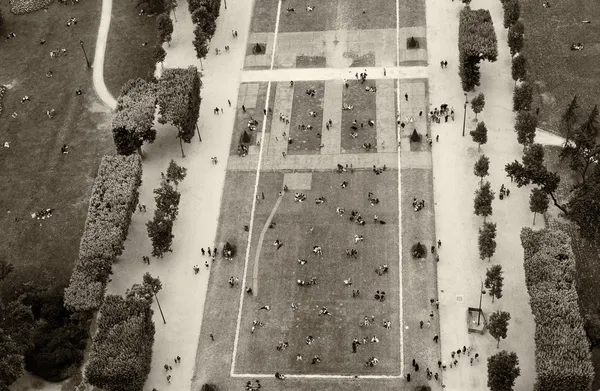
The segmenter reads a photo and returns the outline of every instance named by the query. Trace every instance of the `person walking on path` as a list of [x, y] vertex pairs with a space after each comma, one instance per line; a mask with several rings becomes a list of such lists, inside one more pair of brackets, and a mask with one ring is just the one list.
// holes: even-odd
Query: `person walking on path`
[[408, 93], [405, 93], [405, 100], [408, 101]]
[[210, 337], [212, 342], [214, 342], [214, 336], [211, 332]]

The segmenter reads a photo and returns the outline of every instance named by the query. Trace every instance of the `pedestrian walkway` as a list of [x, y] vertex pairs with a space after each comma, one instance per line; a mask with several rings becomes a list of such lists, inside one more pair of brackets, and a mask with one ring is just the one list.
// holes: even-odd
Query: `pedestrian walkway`
[[[263, 156], [261, 171], [281, 170], [300, 171], [332, 171], [336, 169], [338, 163], [343, 165], [351, 163], [354, 169], [371, 169], [374, 165], [381, 169], [384, 165], [389, 169], [397, 169], [397, 148], [394, 147], [383, 153], [341, 154], [326, 155], [322, 154], [294, 155], [287, 155], [285, 158], [281, 156]], [[258, 160], [258, 155], [248, 155], [244, 157], [236, 156], [230, 156], [227, 166], [227, 170], [242, 171], [256, 171]]]
[[330, 120], [333, 121], [328, 130], [327, 125], [324, 124], [322, 130], [322, 141], [323, 147], [321, 150], [321, 154], [329, 155], [332, 154], [339, 154], [341, 151], [341, 131], [340, 127], [342, 122], [342, 112], [341, 105], [344, 85], [340, 82], [335, 80], [330, 80], [325, 82], [325, 86], [323, 102], [323, 121], [326, 122]]
[[97, 38], [93, 63], [93, 82], [94, 88], [98, 96], [107, 106], [115, 111], [117, 104], [116, 100], [108, 90], [104, 80], [104, 65], [107, 42], [111, 19], [112, 7], [112, 0], [103, 0], [102, 3], [101, 18]]
[[384, 68], [380, 67], [352, 68], [316, 68], [260, 70], [249, 70], [242, 73], [242, 82], [290, 81], [333, 80], [353, 79], [355, 74], [364, 72], [366, 69], [369, 79], [410, 79], [414, 78], [421, 79], [427, 78], [427, 67], [419, 66], [421, 67], [400, 67], [386, 68], [386, 76], [383, 75]]

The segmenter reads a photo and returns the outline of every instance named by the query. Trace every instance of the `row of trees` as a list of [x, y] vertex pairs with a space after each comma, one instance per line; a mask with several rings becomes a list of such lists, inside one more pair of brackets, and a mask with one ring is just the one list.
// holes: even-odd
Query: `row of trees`
[[179, 183], [185, 178], [187, 169], [178, 165], [171, 159], [166, 175], [163, 175], [160, 187], [154, 190], [156, 205], [153, 219], [147, 222], [147, 231], [152, 243], [152, 256], [162, 258], [166, 252], [172, 252], [171, 246], [174, 236], [172, 233], [173, 223], [177, 216], [180, 199], [180, 193], [170, 184], [172, 183], [177, 187]]
[[141, 391], [150, 371], [155, 330], [155, 326], [152, 320], [153, 311], [151, 307], [153, 297], [162, 287], [160, 280], [147, 273], [143, 276], [143, 284], [135, 284], [126, 293], [125, 297], [114, 295], [107, 295], [100, 309], [98, 321], [98, 330], [93, 339], [89, 361], [84, 372], [89, 383], [106, 391]]
[[193, 44], [196, 51], [197, 57], [202, 62], [208, 53], [208, 45], [216, 31], [216, 20], [219, 15], [221, 3], [221, 0], [188, 0], [188, 5], [192, 20], [195, 25]]
[[68, 286], [65, 290], [64, 299], [66, 308], [78, 311], [93, 311], [98, 309], [102, 303], [105, 289], [115, 259], [122, 254], [132, 215], [138, 203], [139, 195], [138, 190], [141, 183], [142, 168], [139, 156], [135, 155], [128, 156], [103, 156], [93, 188], [79, 251], [79, 257], [76, 263]]
[[521, 230], [521, 242], [524, 249], [524, 264], [526, 284], [530, 297], [530, 303], [536, 326], [535, 338], [537, 383], [535, 389], [541, 391], [551, 391], [556, 390], [573, 391], [590, 390], [594, 374], [594, 369], [591, 361], [590, 344], [585, 334], [582, 318], [579, 311], [578, 297], [575, 285], [575, 261], [568, 235], [562, 231], [548, 230], [534, 231], [528, 227]]
[[498, 54], [498, 46], [491, 16], [488, 10], [473, 10], [467, 5], [461, 10], [459, 24], [459, 37], [458, 44], [460, 65], [459, 63], [459, 70], [463, 91], [467, 92], [472, 91], [475, 87], [480, 85], [480, 74], [479, 63], [483, 60], [496, 61]]

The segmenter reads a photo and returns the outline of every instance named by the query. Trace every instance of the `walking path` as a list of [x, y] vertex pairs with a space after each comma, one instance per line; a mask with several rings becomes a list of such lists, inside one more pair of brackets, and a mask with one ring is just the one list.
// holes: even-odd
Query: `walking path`
[[[324, 80], [331, 80], [354, 79], [357, 72], [361, 73], [366, 70], [370, 79], [377, 79], [386, 78], [391, 80], [396, 79], [419, 78], [427, 78], [427, 67], [416, 66], [414, 67], [396, 67], [388, 68], [378, 67], [344, 68], [320, 68], [284, 69], [262, 70], [249, 70], [242, 73], [241, 82], [281, 81]], [[384, 68], [387, 72], [384, 78]]]
[[258, 295], [258, 283], [259, 261], [263, 243], [265, 235], [282, 200], [282, 195], [280, 195], [267, 220], [264, 225], [262, 230], [257, 244], [257, 248], [255, 256], [253, 272], [253, 288], [254, 295]]
[[101, 17], [97, 38], [93, 63], [93, 82], [94, 88], [99, 98], [109, 107], [113, 110], [116, 110], [117, 103], [115, 99], [106, 87], [104, 79], [104, 64], [108, 35], [110, 27], [112, 7], [112, 0], [103, 0], [102, 4]]
[[[504, 164], [522, 157], [522, 147], [517, 143], [514, 131], [514, 115], [511, 111], [513, 84], [510, 74], [510, 55], [507, 45], [507, 33], [503, 27], [502, 3], [492, 0], [476, 0], [471, 3], [472, 9], [483, 8], [490, 10], [498, 39], [499, 53], [497, 62], [481, 66], [481, 85], [476, 92], [483, 92], [489, 103], [493, 98], [494, 104], [487, 105], [479, 116], [480, 121], [485, 121], [488, 129], [488, 142], [480, 151], [491, 159], [489, 180], [497, 194], [501, 184], [508, 182], [511, 196], [500, 201], [497, 196], [493, 203], [493, 214], [487, 220], [497, 224], [497, 251], [490, 262], [479, 259], [477, 237], [483, 219], [473, 214], [473, 198], [480, 181], [473, 174], [473, 164], [480, 155], [468, 132], [475, 127], [472, 112], [468, 106], [466, 136], [462, 138], [462, 125], [459, 121], [432, 125], [432, 137], [441, 137], [433, 146], [434, 187], [436, 226], [436, 235], [444, 244], [439, 253], [438, 278], [441, 324], [442, 361], [451, 362], [450, 353], [465, 345], [472, 346], [481, 358], [471, 366], [467, 358], [461, 358], [457, 367], [444, 372], [445, 391], [487, 390], [487, 358], [502, 349], [517, 352], [522, 375], [516, 379], [515, 390], [531, 390], [535, 381], [534, 342], [534, 325], [524, 280], [523, 253], [519, 238], [521, 227], [532, 226], [532, 214], [528, 209], [529, 187], [518, 188], [511, 185], [504, 171]], [[456, 63], [458, 35], [458, 13], [464, 4], [442, 0], [427, 0], [428, 42], [429, 49], [431, 110], [443, 103], [455, 108], [457, 120], [461, 118], [464, 99]], [[487, 268], [494, 264], [502, 265], [504, 272], [503, 297], [492, 304], [490, 298], [484, 295], [482, 307], [486, 315], [496, 310], [508, 311], [511, 315], [507, 339], [500, 342], [500, 350], [490, 335], [468, 334], [466, 320], [467, 307], [478, 307], [479, 290]], [[535, 140], [556, 142], [556, 138], [541, 132]], [[437, 64], [443, 60], [449, 61], [448, 69], [441, 69]], [[542, 222], [534, 228], [543, 228]], [[468, 100], [476, 94], [469, 93]]]

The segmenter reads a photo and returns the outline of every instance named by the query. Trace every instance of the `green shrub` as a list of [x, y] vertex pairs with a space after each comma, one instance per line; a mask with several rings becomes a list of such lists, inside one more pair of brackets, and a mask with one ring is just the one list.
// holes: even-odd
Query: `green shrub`
[[427, 255], [427, 250], [424, 245], [419, 242], [418, 242], [411, 247], [411, 253], [413, 257], [419, 259], [419, 258], [423, 258]]
[[65, 290], [64, 298], [65, 306], [71, 310], [82, 311], [97, 310], [101, 304], [104, 291], [115, 258], [121, 255], [123, 250], [132, 215], [137, 205], [139, 197], [138, 189], [141, 183], [142, 166], [139, 156], [135, 155], [128, 156], [106, 156], [102, 159], [93, 188], [83, 235], [80, 243], [79, 258], [74, 268], [69, 285]]
[[408, 39], [407, 44], [407, 48], [410, 49], [417, 49], [419, 46], [419, 42], [412, 36]]
[[513, 97], [513, 111], [517, 112], [520, 111], [529, 111], [530, 109], [533, 97], [533, 90], [531, 85], [527, 82], [523, 82], [515, 87]]
[[535, 334], [537, 382], [535, 386], [535, 391], [575, 391], [590, 390], [594, 374], [594, 369], [591, 361], [590, 344], [583, 327], [584, 323], [579, 310], [577, 293], [574, 281], [575, 269], [574, 258], [568, 235], [561, 231], [544, 230], [534, 231], [525, 227], [521, 232], [521, 242], [524, 249], [524, 264], [526, 284], [530, 297], [530, 303], [536, 326]]

